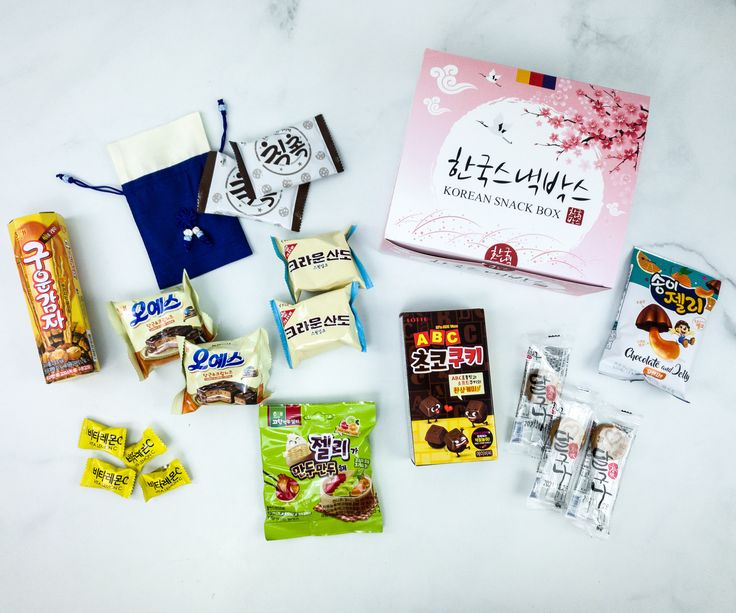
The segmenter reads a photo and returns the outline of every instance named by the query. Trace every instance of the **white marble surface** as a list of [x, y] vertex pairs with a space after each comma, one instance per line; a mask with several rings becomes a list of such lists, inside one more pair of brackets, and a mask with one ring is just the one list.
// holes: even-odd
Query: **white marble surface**
[[[606, 611], [730, 610], [736, 598], [736, 484], [730, 467], [736, 419], [731, 371], [736, 351], [734, 234], [734, 38], [736, 7], [733, 1], [569, 2], [251, 2], [5, 3], [0, 27], [0, 79], [3, 118], [2, 203], [5, 218], [55, 208], [67, 217], [104, 369], [98, 375], [52, 386], [43, 385], [8, 241], [0, 261], [4, 327], [0, 459], [0, 611], [248, 610], [253, 611], [485, 610]], [[369, 338], [369, 353], [335, 352], [289, 371], [277, 341], [266, 301], [285, 294], [279, 265], [267, 241], [272, 227], [252, 224], [246, 229], [256, 255], [195, 280], [195, 285], [226, 338], [266, 325], [274, 348], [273, 389], [280, 400], [376, 399], [380, 411], [373, 442], [386, 532], [266, 543], [263, 537], [260, 457], [255, 412], [238, 409], [204, 410], [186, 417], [169, 415], [170, 400], [182, 384], [174, 366], [139, 384], [105, 315], [105, 301], [151, 292], [156, 284], [123, 199], [66, 187], [53, 178], [57, 171], [73, 172], [90, 181], [115, 182], [105, 144], [196, 110], [203, 111], [212, 144], [220, 138], [215, 100], [222, 95], [230, 105], [231, 135], [255, 135], [317, 112], [325, 113], [346, 163], [346, 173], [313, 186], [303, 227], [307, 234], [358, 223], [355, 245], [377, 285], [358, 299]], [[621, 269], [634, 243], [721, 276], [724, 291], [699, 352], [692, 387], [690, 406], [642, 384], [626, 384], [596, 374], [596, 365], [620, 295], [623, 278], [614, 290], [575, 299], [390, 257], [377, 252], [422, 53], [425, 46], [652, 95], [651, 121]], [[593, 541], [557, 516], [525, 508], [533, 466], [505, 449], [522, 370], [524, 333], [549, 326], [569, 327], [577, 334], [570, 379], [588, 383], [612, 402], [645, 414], [608, 542]], [[397, 316], [405, 308], [466, 306], [486, 308], [501, 458], [495, 463], [416, 468], [411, 464]], [[144, 505], [139, 489], [131, 500], [77, 486], [88, 453], [75, 447], [84, 416], [129, 427], [133, 438], [151, 423], [192, 471], [193, 485]]]

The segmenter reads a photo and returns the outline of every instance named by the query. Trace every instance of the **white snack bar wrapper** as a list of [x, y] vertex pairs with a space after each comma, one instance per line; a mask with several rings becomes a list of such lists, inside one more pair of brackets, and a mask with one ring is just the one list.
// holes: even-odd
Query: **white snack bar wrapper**
[[578, 389], [573, 392], [564, 392], [561, 399], [561, 415], [553, 420], [549, 429], [549, 436], [537, 468], [537, 475], [527, 502], [529, 507], [558, 509], [565, 510], [582, 463], [584, 449], [588, 439], [593, 417], [592, 403], [593, 395], [585, 390]]
[[697, 349], [702, 346], [704, 332], [708, 317], [715, 306], [721, 289], [721, 281], [710, 276], [635, 247], [632, 255], [628, 277], [618, 314], [599, 364], [599, 373], [625, 380], [642, 380], [687, 402], [686, 392], [692, 376], [692, 367]]
[[223, 153], [213, 151], [208, 154], [198, 192], [198, 213], [213, 214], [239, 217], [245, 219], [251, 219], [279, 226], [298, 232], [301, 227], [304, 208], [309, 188], [308, 184], [282, 189], [253, 198], [249, 196], [245, 188], [245, 182], [241, 176], [234, 158]]
[[247, 141], [230, 141], [240, 173], [244, 181], [243, 187], [248, 195], [254, 199], [276, 191], [290, 188], [343, 172], [343, 165], [323, 116], [320, 114], [279, 130], [273, 134]]
[[524, 375], [510, 442], [512, 450], [526, 452], [538, 458], [548, 438], [549, 425], [559, 412], [559, 399], [567, 372], [569, 362], [570, 346], [569, 340], [558, 334], [535, 335], [530, 340], [527, 352]]
[[619, 495], [621, 479], [641, 420], [640, 416], [621, 410], [610, 409], [596, 412], [580, 472], [566, 511], [566, 517], [574, 521], [577, 526], [583, 528], [591, 535], [606, 538], [610, 535], [610, 525], [613, 509]]

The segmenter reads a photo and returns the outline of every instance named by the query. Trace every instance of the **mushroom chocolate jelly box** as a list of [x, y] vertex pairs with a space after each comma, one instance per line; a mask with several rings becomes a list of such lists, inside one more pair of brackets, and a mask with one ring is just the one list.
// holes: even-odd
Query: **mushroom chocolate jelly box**
[[554, 290], [582, 294], [611, 288], [618, 278], [618, 255], [622, 249], [643, 150], [649, 115], [649, 97], [500, 64], [426, 50], [405, 136], [405, 143], [384, 234], [384, 248], [395, 253]]
[[685, 401], [696, 349], [700, 347], [708, 316], [717, 302], [721, 286], [720, 280], [639, 249], [634, 249], [631, 260], [629, 276], [619, 310], [599, 365], [599, 373], [626, 380], [643, 380]]
[[72, 251], [68, 232], [64, 218], [55, 212], [41, 212], [12, 220], [8, 225], [16, 263], [33, 328], [36, 346], [41, 362], [46, 384], [97, 371], [100, 367], [93, 340]]
[[416, 465], [492, 460], [497, 459], [497, 447], [484, 309], [459, 310], [401, 313], [401, 319], [405, 352], [407, 381], [413, 451], [412, 458]]

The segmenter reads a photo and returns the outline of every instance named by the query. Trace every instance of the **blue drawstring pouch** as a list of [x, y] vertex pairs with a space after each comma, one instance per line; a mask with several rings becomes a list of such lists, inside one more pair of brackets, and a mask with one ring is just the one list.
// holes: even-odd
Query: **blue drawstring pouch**
[[197, 210], [197, 197], [205, 162], [210, 147], [199, 113], [193, 113], [175, 121], [109, 145], [108, 150], [145, 246], [160, 289], [179, 283], [185, 268], [190, 277], [195, 277], [253, 254], [237, 219], [198, 215]]
[[205, 162], [210, 146], [199, 113], [192, 113], [167, 124], [110, 144], [108, 148], [122, 189], [90, 186], [68, 175], [58, 175], [64, 182], [125, 196], [149, 257], [159, 287], [163, 289], [179, 283], [185, 269], [192, 278], [251, 255], [252, 251], [237, 219], [223, 216], [201, 215], [197, 212], [197, 197]]

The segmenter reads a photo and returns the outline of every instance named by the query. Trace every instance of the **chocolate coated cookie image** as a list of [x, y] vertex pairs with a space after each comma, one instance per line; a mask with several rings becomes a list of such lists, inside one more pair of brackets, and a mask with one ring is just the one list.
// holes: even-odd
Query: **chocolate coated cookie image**
[[447, 434], [447, 430], [444, 427], [434, 424], [429, 427], [425, 436], [425, 440], [429, 446], [435, 449], [441, 449], [445, 447], [445, 438]]
[[257, 404], [257, 390], [235, 382], [226, 380], [212, 383], [198, 388], [195, 399], [198, 404], [228, 403], [229, 404]]

